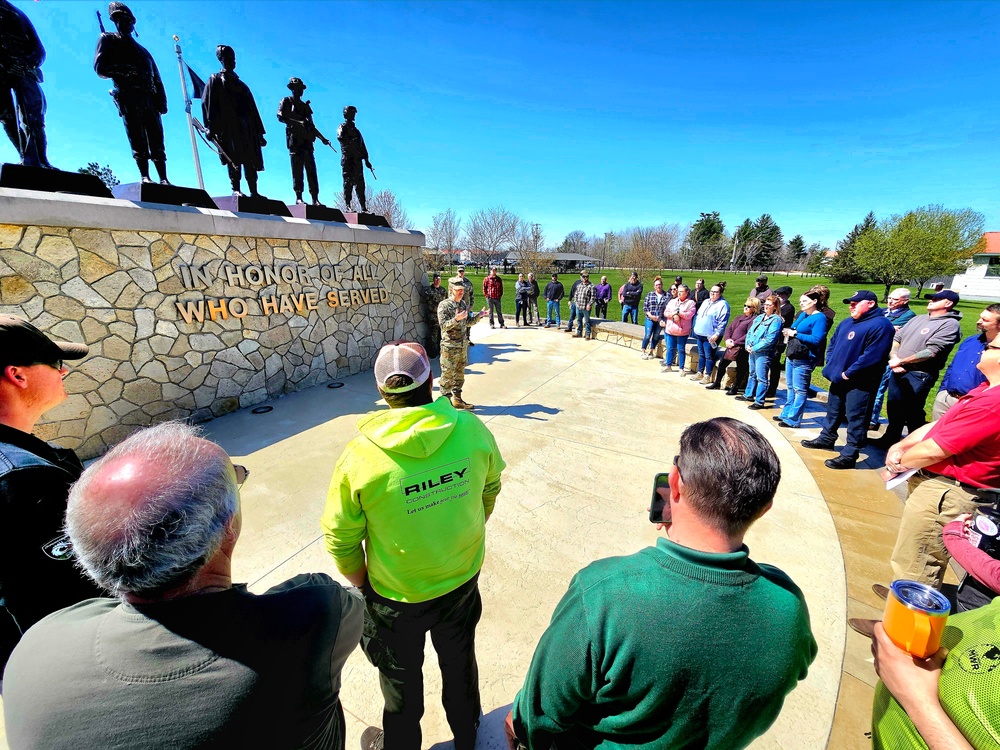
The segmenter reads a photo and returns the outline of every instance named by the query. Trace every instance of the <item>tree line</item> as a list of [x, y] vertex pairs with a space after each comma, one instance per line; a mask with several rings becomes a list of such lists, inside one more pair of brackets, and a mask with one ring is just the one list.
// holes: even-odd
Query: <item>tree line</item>
[[878, 283], [887, 289], [894, 283], [915, 282], [919, 292], [930, 278], [960, 273], [983, 242], [984, 216], [970, 209], [950, 210], [935, 204], [878, 221], [872, 212], [839, 241], [834, 252], [816, 242], [808, 244], [800, 233], [786, 241], [783, 232], [770, 214], [746, 219], [730, 232], [717, 211], [702, 212], [697, 220], [686, 227], [676, 223], [628, 227], [595, 235], [579, 230], [570, 231], [558, 245], [546, 246], [541, 224], [529, 221], [502, 206], [479, 210], [463, 220], [451, 208], [434, 216], [426, 234], [426, 246], [443, 254], [434, 256], [437, 265], [446, 265], [450, 254], [464, 251], [471, 265], [501, 265], [512, 253], [517, 267], [534, 270], [549, 265], [541, 254], [554, 252], [575, 253], [593, 258], [603, 266], [622, 267], [642, 271], [661, 268], [742, 271], [778, 270], [823, 273], [842, 283]]

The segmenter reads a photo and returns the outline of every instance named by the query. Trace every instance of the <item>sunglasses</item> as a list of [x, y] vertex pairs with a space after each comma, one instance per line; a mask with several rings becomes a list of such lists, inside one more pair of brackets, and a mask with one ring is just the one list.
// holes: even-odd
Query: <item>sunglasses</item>
[[675, 455], [673, 459], [673, 466], [677, 468], [678, 475], [683, 482], [683, 477], [678, 463], [679, 459], [679, 455]]
[[245, 466], [233, 464], [234, 467], [236, 478], [237, 487], [240, 488], [248, 478], [250, 474], [249, 470]]

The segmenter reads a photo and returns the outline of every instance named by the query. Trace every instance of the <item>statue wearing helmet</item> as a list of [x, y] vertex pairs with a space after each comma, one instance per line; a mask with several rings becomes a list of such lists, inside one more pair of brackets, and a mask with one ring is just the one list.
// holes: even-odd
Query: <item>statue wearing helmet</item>
[[38, 167], [51, 167], [47, 160], [44, 117], [46, 105], [40, 84], [42, 80], [41, 66], [45, 59], [45, 51], [33, 26], [25, 14], [6, 0], [0, 0], [0, 123], [18, 152], [22, 165]]
[[356, 194], [358, 202], [363, 212], [367, 212], [365, 192], [366, 188], [363, 170], [364, 165], [372, 169], [364, 139], [354, 122], [357, 111], [356, 107], [348, 105], [344, 110], [345, 121], [338, 128], [337, 138], [341, 145], [341, 161], [343, 173], [345, 206], [350, 210], [352, 201], [352, 191]]
[[319, 188], [314, 151], [314, 142], [318, 138], [326, 145], [332, 145], [317, 129], [313, 121], [313, 113], [310, 102], [301, 98], [306, 86], [299, 77], [291, 77], [287, 86], [293, 95], [282, 98], [279, 104], [277, 119], [286, 126], [286, 142], [290, 155], [291, 167], [296, 203], [303, 204], [303, 171], [305, 172], [313, 205], [318, 206], [322, 205], [319, 200]]
[[129, 7], [121, 2], [110, 2], [107, 13], [118, 31], [100, 35], [94, 59], [94, 69], [101, 78], [111, 79], [115, 84], [111, 93], [125, 126], [127, 136], [143, 182], [150, 182], [148, 161], [152, 160], [161, 184], [167, 184], [166, 159], [161, 115], [167, 112], [166, 94], [156, 64], [149, 52], [133, 38], [136, 19]]

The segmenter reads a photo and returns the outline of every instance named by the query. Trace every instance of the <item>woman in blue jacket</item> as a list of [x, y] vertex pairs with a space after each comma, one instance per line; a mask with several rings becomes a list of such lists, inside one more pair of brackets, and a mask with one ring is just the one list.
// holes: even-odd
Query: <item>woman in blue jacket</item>
[[[730, 315], [729, 303], [722, 297], [727, 283], [723, 281], [711, 286], [709, 299], [700, 304], [693, 323], [692, 330], [698, 346], [697, 370], [692, 376], [694, 382], [700, 382], [706, 385], [712, 383], [712, 373], [715, 362], [718, 342], [722, 340]], [[682, 370], [681, 377], [685, 376]]]
[[752, 401], [748, 408], [757, 410], [766, 408], [764, 401], [769, 382], [769, 367], [770, 359], [781, 333], [782, 319], [780, 315], [780, 299], [773, 294], [765, 300], [762, 313], [755, 318], [748, 331], [745, 346], [749, 353], [750, 363], [750, 371], [746, 388], [742, 401]]
[[[819, 309], [820, 293], [808, 292], [800, 297], [799, 303], [801, 311], [790, 328], [783, 331], [789, 345], [786, 351], [786, 380], [787, 396], [786, 403], [779, 416], [775, 418], [782, 426], [796, 428], [800, 426], [807, 399], [812, 373], [817, 361], [821, 345], [829, 326], [829, 318]], [[791, 344], [794, 338], [804, 346], [800, 347]]]

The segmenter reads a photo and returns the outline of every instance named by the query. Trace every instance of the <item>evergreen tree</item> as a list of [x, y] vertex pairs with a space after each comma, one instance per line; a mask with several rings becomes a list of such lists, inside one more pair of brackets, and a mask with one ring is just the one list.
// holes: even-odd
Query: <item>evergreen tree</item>
[[861, 223], [855, 225], [845, 238], [837, 242], [837, 254], [830, 266], [830, 274], [833, 281], [837, 283], [860, 283], [868, 280], [867, 276], [858, 265], [855, 258], [855, 252], [857, 240], [862, 234], [876, 229], [877, 223], [874, 212], [870, 212]]
[[101, 166], [95, 162], [91, 162], [85, 167], [79, 168], [76, 172], [84, 174], [91, 174], [100, 178], [105, 185], [110, 189], [120, 184], [120, 181], [114, 173], [110, 166]]
[[806, 254], [806, 244], [801, 234], [798, 234], [789, 241], [788, 246], [792, 256], [796, 261], [801, 260]]

